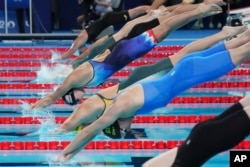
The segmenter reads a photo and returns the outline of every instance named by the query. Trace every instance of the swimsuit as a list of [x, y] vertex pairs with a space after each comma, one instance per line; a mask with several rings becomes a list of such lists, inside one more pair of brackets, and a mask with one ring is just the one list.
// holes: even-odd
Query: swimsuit
[[115, 46], [111, 53], [106, 57], [104, 61], [100, 62], [99, 62], [92, 60], [87, 61], [92, 65], [93, 69], [93, 77], [91, 81], [85, 86], [87, 87], [91, 87], [100, 85], [103, 82], [107, 79], [117, 71], [121, 69], [128, 64], [134, 60], [142, 56], [152, 49], [156, 44], [157, 42], [156, 38], [152, 30], [148, 30], [150, 31], [145, 32], [138, 36], [130, 39], [128, 40], [123, 40], [118, 43]]
[[136, 114], [144, 114], [149, 112], [155, 109], [160, 107], [164, 107], [176, 96], [182, 92], [198, 84], [213, 80], [227, 73], [236, 67], [232, 62], [229, 52], [225, 48], [224, 44], [220, 44], [203, 51], [199, 52], [195, 52], [188, 55], [181, 59], [173, 69], [163, 77], [153, 80], [141, 82], [143, 88], [144, 94], [144, 103], [140, 110]]

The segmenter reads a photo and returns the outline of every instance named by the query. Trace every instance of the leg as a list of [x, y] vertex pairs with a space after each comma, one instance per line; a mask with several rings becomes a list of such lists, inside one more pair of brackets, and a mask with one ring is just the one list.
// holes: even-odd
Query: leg
[[156, 63], [155, 64], [142, 66], [135, 69], [128, 78], [124, 80], [119, 83], [119, 87], [118, 90], [122, 90], [137, 82], [138, 81], [148, 77], [150, 77], [158, 72], [160, 72], [164, 71], [164, 73], [168, 73], [173, 67], [172, 63], [170, 62], [169, 58], [166, 58]]
[[173, 56], [170, 56], [171, 61], [173, 65], [177, 65], [175, 64], [183, 57], [190, 53], [200, 51], [208, 48], [214, 45], [218, 42], [234, 36], [246, 31], [246, 26], [233, 27], [225, 26], [221, 31], [215, 34], [210, 36], [193, 42], [186, 46]]
[[[148, 13], [148, 14], [137, 18], [131, 21], [130, 21], [123, 26], [114, 36], [114, 37], [116, 40], [117, 41], [124, 38], [128, 36], [128, 35], [134, 28], [136, 26], [140, 25], [144, 23], [145, 24], [150, 24], [152, 20], [156, 19], [163, 16], [164, 15], [168, 15], [168, 12], [166, 12], [158, 10], [158, 12], [156, 12]], [[150, 28], [142, 28], [139, 33], [138, 31], [137, 34], [133, 34], [133, 37], [138, 35], [149, 29]], [[148, 25], [146, 26], [152, 28], [154, 27], [154, 23], [153, 25]], [[128, 37], [131, 38], [131, 37], [132, 36]], [[158, 25], [157, 22], [156, 24]], [[155, 14], [152, 14], [153, 13]]]
[[106, 14], [100, 19], [96, 21], [87, 28], [81, 31], [80, 33], [73, 43], [70, 49], [61, 56], [63, 60], [64, 59], [69, 58], [80, 46], [84, 44], [89, 40], [95, 40], [95, 39], [101, 32], [104, 29], [111, 25], [122, 23], [129, 21], [130, 19], [140, 15], [140, 14], [145, 13], [148, 7], [149, 6], [140, 6], [142, 7], [135, 8], [128, 11], [122, 12], [110, 12]]
[[132, 9], [129, 9], [128, 11], [130, 19], [133, 19], [145, 13], [146, 13], [147, 10], [149, 10], [150, 6], [144, 5], [140, 6], [139, 6]]
[[250, 52], [249, 48], [250, 46], [250, 42], [247, 43], [237, 48], [229, 50], [230, 52], [231, 58], [233, 63], [237, 66], [250, 59]]
[[236, 48], [248, 42], [249, 42], [250, 36], [250, 30], [248, 30], [246, 31], [236, 38], [233, 39], [226, 42], [225, 45], [227, 49], [231, 49]]
[[250, 96], [247, 96], [241, 99], [241, 100], [230, 107], [222, 113], [212, 120], [219, 120], [223, 119], [232, 114], [240, 111], [244, 108], [245, 108], [249, 105], [250, 97]]
[[[189, 5], [178, 5], [184, 7], [179, 7], [179, 8], [170, 13], [168, 11], [162, 10], [151, 11], [146, 15], [133, 20], [125, 25], [116, 35], [118, 35], [119, 37], [120, 39], [124, 37], [126, 37], [128, 39], [129, 39], [138, 35], [145, 31], [146, 31], [155, 27], [162, 23], [166, 20], [172, 17], [181, 13], [195, 9], [198, 6], [196, 5], [192, 5], [192, 7], [188, 8]], [[119, 33], [120, 31], [120, 37], [119, 34]]]
[[[162, 154], [145, 163], [142, 167], [152, 167], [156, 165], [160, 167], [164, 167], [177, 166], [179, 167], [190, 166], [196, 167], [201, 166], [208, 160], [216, 154], [229, 149], [236, 145], [246, 137], [250, 134], [250, 106], [248, 105], [241, 110], [234, 113], [233, 112], [222, 119], [217, 119], [216, 121], [212, 121], [208, 120], [198, 124], [193, 128], [190, 134], [184, 143], [178, 148], [173, 149], [170, 151]], [[245, 100], [250, 100], [247, 96]], [[171, 161], [167, 161], [168, 158]], [[173, 158], [175, 160], [173, 163]]]
[[169, 32], [178, 28], [200, 17], [204, 17], [215, 14], [221, 12], [221, 8], [219, 6], [213, 5], [208, 5], [200, 4], [197, 9], [182, 13], [182, 14], [177, 15], [165, 20], [161, 25], [153, 29], [154, 32], [159, 41], [161, 41]]

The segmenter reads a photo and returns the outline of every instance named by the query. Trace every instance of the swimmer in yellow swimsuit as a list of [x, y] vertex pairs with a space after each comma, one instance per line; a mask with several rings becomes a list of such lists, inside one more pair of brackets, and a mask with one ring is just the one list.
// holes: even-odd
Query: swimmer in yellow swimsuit
[[[122, 81], [118, 84], [100, 91], [96, 94], [92, 96], [87, 100], [83, 102], [61, 126], [61, 129], [68, 131], [75, 129], [79, 124], [86, 123], [90, 124], [102, 115], [105, 109], [113, 100], [117, 93], [133, 84], [138, 81], [144, 79], [150, 79], [161, 76], [161, 75], [165, 74], [173, 68], [179, 59], [183, 57], [189, 53], [199, 51], [208, 48], [218, 42], [236, 35], [244, 31], [244, 27], [231, 27], [225, 26], [221, 31], [215, 34], [210, 36], [203, 39], [198, 40], [191, 43], [182, 49], [174, 55], [163, 59], [156, 64], [139, 67], [135, 69], [127, 79]], [[120, 119], [119, 122], [126, 122], [131, 123], [127, 120], [124, 120]], [[121, 125], [122, 129], [126, 129], [127, 126], [122, 126]], [[163, 74], [156, 75], [160, 72]]]

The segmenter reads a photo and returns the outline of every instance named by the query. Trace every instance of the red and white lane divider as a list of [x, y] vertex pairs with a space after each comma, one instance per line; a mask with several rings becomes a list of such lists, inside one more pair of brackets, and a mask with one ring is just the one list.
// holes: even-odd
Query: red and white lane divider
[[[108, 150], [113, 149], [111, 150], [126, 149], [158, 149], [171, 149], [180, 145], [185, 141], [181, 140], [159, 140], [157, 141], [151, 140], [103, 140], [101, 141], [93, 141], [88, 144], [84, 149], [95, 150], [100, 150], [104, 149]], [[3, 141], [1, 142], [0, 143], [0, 151], [3, 150], [61, 150], [65, 148], [69, 143], [70, 145], [70, 141]], [[233, 149], [250, 149], [250, 140], [243, 140], [243, 141], [234, 147]]]
[[[244, 96], [177, 96], [179, 97], [175, 97], [170, 103], [174, 104], [178, 104], [197, 103], [234, 103], [239, 101]], [[23, 102], [25, 102], [29, 104], [32, 104], [41, 98], [0, 98], [0, 105], [8, 105], [19, 104], [23, 104]], [[61, 99], [60, 99], [54, 104], [64, 104], [63, 100]], [[86, 98], [82, 100], [86, 100], [88, 98]]]
[[[147, 123], [197, 123], [210, 119], [217, 117], [214, 115], [155, 115], [141, 116], [137, 115], [139, 116], [135, 116], [132, 121], [134, 123], [140, 124]], [[46, 119], [46, 117], [34, 117], [30, 116], [20, 117], [19, 116], [13, 117], [10, 116], [6, 117], [0, 117], [0, 124], [4, 125], [9, 124], [40, 124], [40, 120]], [[64, 117], [56, 116], [54, 119], [54, 121], [58, 124], [62, 124], [67, 118], [68, 117]]]

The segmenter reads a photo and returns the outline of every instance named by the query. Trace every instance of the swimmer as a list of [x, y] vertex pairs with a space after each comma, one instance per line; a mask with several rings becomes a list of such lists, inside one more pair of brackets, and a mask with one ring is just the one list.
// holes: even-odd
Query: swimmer
[[67, 101], [73, 101], [71, 95], [74, 88], [78, 88], [83, 90], [76, 90], [83, 95], [84, 95], [83, 87], [91, 87], [96, 86], [100, 84], [108, 78], [115, 72], [119, 70], [126, 65], [137, 58], [142, 56], [154, 47], [156, 44], [158, 42], [165, 38], [171, 31], [178, 28], [195, 19], [200, 17], [204, 17], [220, 13], [222, 8], [217, 5], [213, 4], [208, 5], [203, 3], [198, 5], [198, 8], [175, 16], [169, 18], [163, 23], [156, 27], [128, 40], [123, 40], [118, 43], [111, 52], [110, 50], [106, 50], [100, 55], [93, 59], [88, 61], [81, 65], [68, 76], [65, 80], [62, 85], [60, 85], [54, 93], [50, 94], [43, 98], [37, 101], [35, 104], [31, 106], [31, 110], [34, 109], [47, 107], [56, 102], [60, 98], [66, 95]]
[[123, 39], [130, 39], [140, 34], [161, 24], [167, 19], [174, 16], [187, 11], [197, 8], [197, 5], [186, 5], [183, 4], [179, 5], [175, 5], [175, 7], [162, 7], [156, 10], [152, 10], [145, 15], [132, 20], [125, 24], [114, 36], [116, 36], [115, 41], [112, 36], [110, 37], [106, 36], [100, 39], [95, 42], [85, 51], [71, 62], [71, 64], [64, 70], [66, 74], [70, 72], [74, 69], [76, 68], [83, 63], [93, 58], [109, 47], [113, 46], [119, 41]]
[[249, 60], [250, 60], [250, 30], [248, 30], [235, 39], [222, 43], [203, 51], [193, 53], [181, 59], [171, 71], [164, 76], [155, 80], [145, 81], [133, 85], [123, 91], [116, 96], [113, 102], [106, 109], [101, 117], [100, 117], [94, 122], [82, 130], [77, 136], [62, 152], [58, 157], [58, 161], [66, 161], [70, 159], [75, 155], [93, 139], [98, 134], [104, 129], [112, 124], [119, 119], [128, 119], [137, 114], [145, 114], [157, 108], [166, 106], [171, 99], [180, 93], [198, 84], [216, 79], [232, 70], [237, 66]]
[[[116, 12], [109, 12], [99, 19], [92, 24], [87, 28], [82, 30], [78, 36], [72, 44], [68, 51], [61, 55], [61, 59], [66, 59], [70, 57], [77, 49], [88, 41], [94, 41], [95, 39], [101, 32], [103, 30], [109, 26], [121, 23], [125, 23], [143, 14], [146, 14], [146, 12], [150, 11], [150, 10], [152, 6], [147, 6], [143, 5], [145, 6], [140, 6], [126, 11]], [[219, 1], [221, 4], [221, 0], [208, 0], [204, 1], [206, 4], [213, 3], [220, 5], [218, 3]], [[175, 5], [167, 7], [167, 10], [171, 11], [175, 9], [179, 5]], [[156, 5], [151, 4], [154, 6], [152, 9], [157, 9], [161, 6], [160, 3], [156, 3], [158, 4]]]
[[[93, 122], [101, 116], [106, 108], [112, 103], [114, 97], [116, 96], [117, 92], [120, 92], [131, 85], [140, 80], [145, 78], [147, 79], [151, 79], [162, 76], [171, 70], [181, 58], [190, 53], [200, 51], [208, 48], [212, 46], [218, 42], [235, 36], [245, 31], [247, 27], [243, 26], [235, 27], [224, 26], [222, 30], [219, 32], [206, 38], [195, 41], [191, 43], [172, 56], [165, 58], [154, 64], [140, 67], [136, 68], [126, 80], [122, 81], [118, 84], [108, 88], [101, 90], [89, 98], [77, 107], [71, 115], [66, 120], [60, 127], [56, 132], [62, 132], [71, 131], [76, 129], [81, 131], [80, 125], [85, 124], [82, 126], [87, 126]], [[118, 124], [113, 124], [107, 128], [111, 129], [113, 133], [106, 128], [102, 131], [110, 137], [116, 139], [122, 137], [120, 129], [125, 129], [122, 125], [126, 124], [121, 122], [127, 120], [118, 120]], [[131, 131], [131, 128], [126, 129], [127, 132]], [[77, 96], [76, 94], [72, 96]]]
[[82, 30], [72, 44], [72, 45], [62, 56], [61, 54], [61, 59], [66, 59], [70, 57], [77, 49], [88, 41], [92, 41], [95, 40], [98, 35], [106, 28], [111, 25], [119, 24], [122, 23], [126, 23], [126, 22], [139, 16], [146, 13], [146, 12], [149, 8], [149, 6], [145, 5], [143, 6], [139, 6], [132, 9], [126, 10], [128, 11], [114, 12], [109, 12], [104, 15], [104, 16], [97, 20], [88, 27]]
[[144, 163], [142, 167], [185, 167], [190, 166], [195, 167], [199, 167], [206, 163], [208, 160], [217, 154], [232, 148], [238, 144], [247, 137], [250, 133], [250, 96], [248, 95], [230, 107], [221, 114], [215, 118], [207, 120], [197, 124], [191, 131], [185, 142], [178, 147], [174, 148], [151, 159]]

